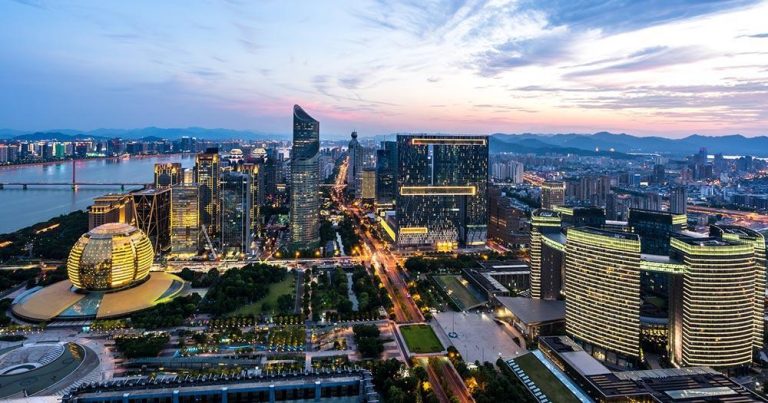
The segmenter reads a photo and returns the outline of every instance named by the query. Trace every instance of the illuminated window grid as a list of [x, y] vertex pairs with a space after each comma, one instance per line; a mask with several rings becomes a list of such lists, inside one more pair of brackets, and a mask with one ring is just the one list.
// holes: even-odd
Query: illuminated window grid
[[590, 344], [630, 357], [639, 357], [640, 347], [640, 245], [639, 238], [631, 239], [617, 238], [609, 234], [600, 234], [586, 230], [572, 229], [568, 232], [566, 248], [566, 326], [567, 333]]
[[415, 138], [411, 139], [411, 145], [438, 145], [461, 146], [484, 146], [488, 143], [485, 138], [476, 138], [459, 137], [455, 138]]
[[531, 241], [531, 273], [530, 278], [532, 297], [537, 299], [541, 299], [541, 253], [542, 235], [540, 231], [540, 227], [560, 227], [561, 223], [560, 217], [556, 215], [552, 216], [543, 216], [538, 214], [538, 211], [535, 211], [532, 216]]
[[476, 193], [476, 186], [402, 186], [399, 193], [403, 196], [474, 196]]
[[670, 241], [672, 247], [683, 252], [684, 259], [687, 269], [684, 275], [683, 290], [681, 364], [687, 366], [709, 366], [719, 368], [751, 364], [755, 330], [754, 315], [754, 305], [755, 273], [753, 244], [744, 243], [721, 245], [694, 245], [674, 238]]
[[405, 227], [399, 229], [400, 234], [403, 235], [428, 234], [428, 229], [425, 227]]

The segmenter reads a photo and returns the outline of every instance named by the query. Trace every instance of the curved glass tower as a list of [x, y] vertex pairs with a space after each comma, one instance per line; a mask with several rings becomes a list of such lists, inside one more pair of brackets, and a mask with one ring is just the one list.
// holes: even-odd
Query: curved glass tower
[[319, 244], [319, 165], [318, 161], [319, 147], [319, 122], [306, 113], [300, 106], [294, 104], [293, 123], [293, 140], [291, 160], [291, 210], [290, 221], [291, 245], [293, 249], [307, 249], [316, 248]]

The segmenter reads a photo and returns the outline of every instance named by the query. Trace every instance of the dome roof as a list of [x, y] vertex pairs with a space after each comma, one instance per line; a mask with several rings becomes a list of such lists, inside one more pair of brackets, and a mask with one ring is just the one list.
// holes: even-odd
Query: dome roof
[[67, 270], [70, 281], [78, 288], [95, 291], [105, 291], [125, 288], [140, 282], [147, 278], [152, 264], [154, 253], [150, 240], [142, 231], [128, 224], [114, 223], [108, 223], [95, 228], [82, 236], [75, 244], [70, 252], [67, 263]]

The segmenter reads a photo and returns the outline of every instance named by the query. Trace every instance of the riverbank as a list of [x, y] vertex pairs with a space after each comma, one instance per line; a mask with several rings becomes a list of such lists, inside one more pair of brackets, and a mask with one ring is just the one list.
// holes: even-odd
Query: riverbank
[[88, 231], [88, 215], [83, 209], [64, 215], [59, 216], [46, 221], [35, 224], [10, 233], [0, 234], [0, 263], [6, 263], [11, 262], [21, 256], [36, 258], [56, 260], [65, 260], [71, 248], [81, 235]]
[[195, 154], [193, 153], [180, 152], [178, 153], [148, 154], [143, 154], [129, 155], [129, 159], [122, 156], [112, 156], [77, 158], [68, 158], [50, 161], [27, 162], [4, 164], [0, 164], [0, 169], [28, 167], [33, 166], [42, 166], [60, 164], [74, 161], [78, 162], [82, 161], [83, 162], [104, 160], [137, 159], [156, 158], [171, 157], [180, 155], [182, 156]]

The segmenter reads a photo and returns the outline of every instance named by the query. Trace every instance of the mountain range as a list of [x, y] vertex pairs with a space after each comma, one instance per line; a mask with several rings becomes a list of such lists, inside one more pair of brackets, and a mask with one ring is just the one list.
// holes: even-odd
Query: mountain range
[[[680, 156], [693, 154], [703, 147], [711, 153], [722, 153], [728, 155], [751, 155], [761, 157], [768, 157], [768, 136], [746, 137], [739, 135], [713, 136], [693, 135], [678, 139], [659, 137], [643, 137], [622, 133], [599, 132], [592, 134], [542, 134], [526, 133], [518, 134], [496, 133], [491, 135], [491, 152], [548, 153], [570, 153], [584, 155], [610, 155], [621, 158], [618, 154], [647, 153], [659, 153], [672, 156]], [[32, 133], [8, 129], [0, 129], [0, 139], [29, 140], [29, 141], [51, 139], [67, 141], [89, 138], [110, 138], [119, 137], [131, 140], [166, 139], [175, 140], [185, 135], [215, 141], [238, 139], [255, 140], [290, 140], [291, 135], [227, 129], [209, 129], [196, 127], [184, 128], [167, 128], [147, 127], [138, 129], [98, 129], [86, 132], [66, 129]]]

